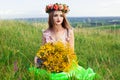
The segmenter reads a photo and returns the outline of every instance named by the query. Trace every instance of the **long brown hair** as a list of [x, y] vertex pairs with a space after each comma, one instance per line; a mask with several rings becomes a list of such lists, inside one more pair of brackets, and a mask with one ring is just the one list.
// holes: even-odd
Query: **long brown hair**
[[[69, 22], [66, 17], [65, 13], [63, 13], [63, 18], [62, 27], [66, 29], [72, 28], [71, 27], [71, 26]], [[53, 11], [49, 13], [48, 24], [49, 25], [49, 29], [53, 28], [54, 26], [54, 20], [53, 19], [54, 11]]]

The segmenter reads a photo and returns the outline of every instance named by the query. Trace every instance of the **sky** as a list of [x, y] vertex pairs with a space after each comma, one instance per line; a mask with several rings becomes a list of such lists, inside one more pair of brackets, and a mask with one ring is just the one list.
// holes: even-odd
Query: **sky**
[[67, 16], [72, 17], [93, 17], [110, 16], [120, 16], [120, 0], [0, 0], [0, 19], [9, 18], [31, 18], [36, 17], [34, 18], [39, 17], [47, 17], [48, 15], [49, 14], [45, 13], [45, 6], [49, 4], [59, 3], [63, 3], [68, 5], [70, 9], [70, 11], [67, 15]]

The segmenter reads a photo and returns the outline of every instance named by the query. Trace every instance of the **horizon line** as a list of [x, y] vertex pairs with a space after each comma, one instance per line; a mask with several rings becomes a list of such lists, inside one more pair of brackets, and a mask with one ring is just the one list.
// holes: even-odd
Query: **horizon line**
[[[120, 16], [67, 16], [67, 18], [87, 18], [85, 17], [89, 18], [96, 17], [98, 18], [103, 17], [120, 17]], [[37, 18], [49, 18], [45, 16], [43, 17], [22, 17], [10, 18], [0, 18], [0, 20], [8, 20], [11, 19], [9, 20], [16, 19], [24, 19]]]

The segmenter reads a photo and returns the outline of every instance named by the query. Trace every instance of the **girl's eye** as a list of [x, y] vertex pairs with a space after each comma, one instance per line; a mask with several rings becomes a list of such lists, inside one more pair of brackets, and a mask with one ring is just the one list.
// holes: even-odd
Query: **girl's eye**
[[54, 17], [57, 17], [59, 15], [55, 14]]
[[60, 17], [63, 17], [63, 15], [60, 15]]

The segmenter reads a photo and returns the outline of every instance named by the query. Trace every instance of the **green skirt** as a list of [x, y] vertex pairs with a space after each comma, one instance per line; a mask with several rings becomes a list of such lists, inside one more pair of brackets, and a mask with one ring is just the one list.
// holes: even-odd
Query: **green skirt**
[[30, 73], [31, 72], [34, 72], [35, 75], [47, 74], [48, 72], [50, 80], [70, 80], [68, 79], [72, 80], [71, 79], [73, 80], [73, 78], [76, 80], [93, 80], [95, 77], [96, 73], [94, 73], [94, 72], [91, 68], [85, 69], [82, 67], [78, 65], [74, 65], [73, 63], [72, 68], [69, 68], [71, 69], [67, 72], [53, 73], [51, 73], [45, 70], [36, 68], [37, 67], [33, 67], [29, 68]]

